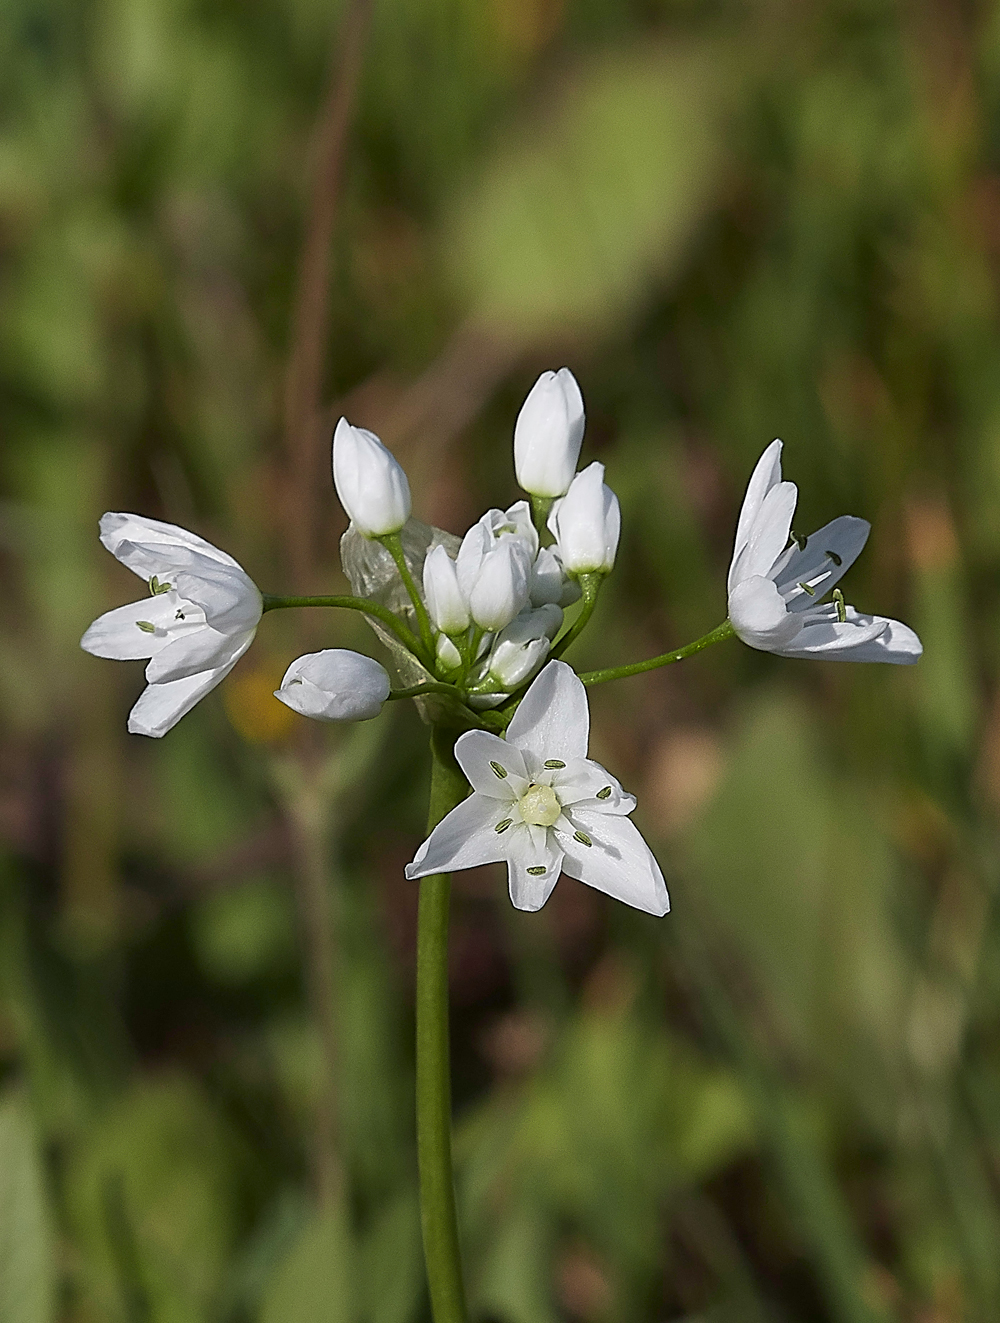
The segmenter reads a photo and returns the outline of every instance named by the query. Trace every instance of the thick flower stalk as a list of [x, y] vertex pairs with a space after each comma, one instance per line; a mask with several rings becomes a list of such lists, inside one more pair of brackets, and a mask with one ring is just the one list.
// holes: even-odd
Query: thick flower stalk
[[336, 647], [298, 657], [289, 666], [275, 697], [302, 716], [333, 723], [374, 719], [386, 702], [413, 697], [431, 728], [432, 779], [427, 836], [405, 873], [420, 884], [417, 954], [417, 1135], [425, 1257], [433, 1323], [467, 1323], [451, 1162], [447, 960], [450, 871], [491, 863], [506, 864], [510, 901], [520, 911], [538, 911], [563, 874], [651, 916], [665, 916], [670, 904], [660, 867], [631, 817], [637, 803], [612, 774], [588, 756], [589, 713], [586, 686], [672, 664], [735, 635], [754, 648], [789, 657], [912, 663], [921, 655], [920, 639], [900, 621], [860, 613], [845, 603], [838, 584], [865, 545], [869, 524], [844, 515], [806, 538], [790, 533], [797, 490], [780, 476], [780, 441], [769, 446], [754, 470], [739, 519], [728, 583], [728, 619], [691, 644], [654, 657], [579, 675], [561, 659], [590, 621], [618, 553], [622, 513], [600, 462], [575, 473], [584, 434], [584, 403], [573, 374], [565, 369], [538, 378], [515, 425], [514, 462], [517, 479], [532, 500], [488, 510], [461, 538], [413, 519], [407, 475], [378, 437], [341, 419], [333, 437], [332, 464], [335, 486], [351, 524], [341, 543], [342, 563], [354, 593], [321, 597], [263, 596], [235, 560], [190, 532], [135, 515], [109, 514], [101, 521], [102, 542], [149, 585], [149, 597], [101, 616], [85, 634], [82, 646], [101, 657], [146, 658], [148, 686], [128, 718], [130, 731], [160, 736], [226, 675], [252, 641], [263, 611], [296, 606], [330, 606], [364, 612], [386, 650], [388, 664]]

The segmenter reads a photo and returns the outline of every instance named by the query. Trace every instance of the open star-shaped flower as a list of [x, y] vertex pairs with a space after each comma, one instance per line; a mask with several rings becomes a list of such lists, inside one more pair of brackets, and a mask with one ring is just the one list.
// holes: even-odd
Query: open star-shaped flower
[[535, 912], [542, 907], [563, 872], [629, 905], [660, 917], [670, 909], [662, 871], [638, 830], [628, 818], [637, 803], [603, 767], [588, 758], [589, 710], [585, 687], [568, 664], [552, 660], [532, 683], [507, 729], [506, 739], [479, 729], [464, 733], [455, 744], [455, 756], [475, 792], [446, 816], [419, 849], [405, 873], [409, 879], [501, 861], [507, 862], [511, 901], [517, 909]]
[[834, 588], [861, 553], [871, 528], [867, 521], [851, 516], [838, 517], [810, 536], [788, 541], [797, 498], [796, 485], [781, 478], [781, 440], [775, 440], [763, 453], [752, 474], [740, 514], [728, 582], [729, 619], [737, 635], [751, 647], [789, 657], [911, 664], [919, 659], [923, 647], [914, 631], [898, 620], [859, 613], [835, 591], [831, 602], [821, 604], [820, 599]]

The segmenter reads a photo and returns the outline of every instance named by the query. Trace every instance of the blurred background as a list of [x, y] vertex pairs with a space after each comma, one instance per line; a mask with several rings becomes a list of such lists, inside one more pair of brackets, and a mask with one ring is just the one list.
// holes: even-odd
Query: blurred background
[[350, 730], [309, 726], [270, 697], [290, 659], [317, 646], [379, 647], [351, 612], [270, 613], [234, 674], [160, 743], [125, 734], [143, 668], [85, 656], [77, 641], [94, 616], [136, 596], [136, 581], [99, 546], [96, 523], [104, 510], [135, 510], [192, 528], [235, 555], [265, 591], [345, 592], [336, 546], [346, 523], [329, 481], [329, 432], [339, 414], [380, 433], [409, 471], [417, 516], [460, 534], [484, 509], [516, 500], [510, 447], [515, 411], [540, 370], [571, 365], [588, 403], [584, 462], [600, 458], [624, 508], [620, 562], [572, 659], [583, 670], [685, 644], [720, 622], [734, 523], [753, 462], [775, 435], [800, 493], [798, 532], [849, 511], [873, 522], [869, 547], [845, 584], [850, 603], [910, 622], [927, 649], [916, 669], [783, 661], [729, 642], [678, 666], [593, 690], [593, 753], [640, 797], [636, 820], [661, 858], [675, 910], [654, 921], [564, 878], [540, 915], [512, 911], [500, 867], [456, 876], [451, 963], [457, 1180], [475, 1323], [880, 1323], [987, 1323], [1000, 1317], [1000, 694], [1000, 6], [985, 0], [5, 0], [0, 22], [0, 1317], [9, 1323], [426, 1323], [412, 1140], [412, 1007], [416, 890], [401, 871], [424, 834], [428, 733], [409, 704]]

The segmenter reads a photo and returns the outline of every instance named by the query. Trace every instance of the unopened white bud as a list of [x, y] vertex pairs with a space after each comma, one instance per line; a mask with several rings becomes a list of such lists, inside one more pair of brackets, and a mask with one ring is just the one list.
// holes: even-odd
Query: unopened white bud
[[581, 448], [585, 422], [584, 402], [578, 384], [569, 369], [563, 368], [557, 372], [547, 371], [540, 376], [525, 400], [517, 419], [514, 434], [514, 459], [517, 479], [521, 488], [535, 496], [554, 498], [566, 493], [572, 481]]
[[378, 715], [390, 691], [390, 679], [384, 668], [372, 658], [349, 650], [330, 649], [301, 656], [291, 663], [275, 696], [293, 710], [305, 716], [328, 721], [357, 721], [369, 719]]
[[470, 619], [468, 604], [458, 582], [456, 566], [443, 545], [438, 545], [429, 551], [424, 559], [423, 577], [424, 597], [431, 620], [437, 629], [452, 635], [462, 633], [469, 627]]
[[557, 540], [559, 556], [569, 574], [608, 573], [613, 567], [620, 534], [620, 509], [617, 497], [603, 482], [604, 465], [595, 461], [574, 478], [565, 496], [555, 504], [548, 521], [549, 528]]
[[524, 611], [496, 636], [488, 666], [490, 676], [508, 690], [524, 682], [540, 665], [548, 653], [553, 640], [562, 626], [563, 612], [556, 604], [546, 604], [536, 609]]
[[524, 545], [512, 539], [499, 542], [483, 556], [469, 596], [470, 612], [475, 623], [485, 630], [493, 632], [503, 629], [520, 611], [528, 601], [530, 578], [530, 560]]
[[343, 416], [336, 426], [333, 441], [333, 477], [339, 499], [356, 528], [367, 538], [382, 537], [399, 531], [409, 518], [411, 503], [409, 485], [404, 471], [391, 453], [373, 433], [362, 428], [352, 427]]
[[442, 633], [438, 637], [436, 647], [436, 656], [441, 670], [445, 672], [455, 671], [462, 666], [462, 657], [457, 647], [447, 635]]

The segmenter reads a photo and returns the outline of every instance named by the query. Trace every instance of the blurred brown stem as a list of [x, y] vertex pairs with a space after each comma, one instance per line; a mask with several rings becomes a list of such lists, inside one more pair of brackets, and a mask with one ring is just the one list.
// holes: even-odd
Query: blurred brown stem
[[289, 475], [286, 510], [287, 532], [293, 582], [307, 587], [313, 561], [313, 542], [319, 470], [319, 449], [323, 435], [320, 413], [323, 388], [323, 371], [328, 338], [331, 252], [348, 132], [351, 124], [373, 0], [352, 0], [347, 10], [339, 38], [327, 97], [317, 120], [312, 146], [313, 178], [302, 251], [297, 273], [290, 352], [284, 391], [284, 439]]

